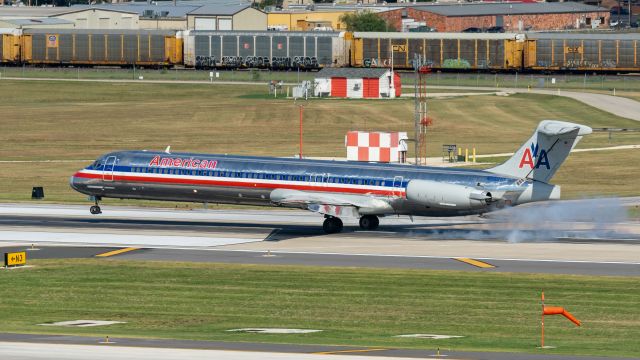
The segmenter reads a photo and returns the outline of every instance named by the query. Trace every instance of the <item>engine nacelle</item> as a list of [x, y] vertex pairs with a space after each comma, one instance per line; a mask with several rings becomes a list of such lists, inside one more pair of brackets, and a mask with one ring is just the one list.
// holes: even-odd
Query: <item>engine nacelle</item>
[[425, 180], [410, 180], [407, 186], [406, 193], [407, 199], [429, 207], [444, 209], [459, 210], [473, 210], [485, 207], [493, 201], [491, 193], [471, 187], [461, 185]]

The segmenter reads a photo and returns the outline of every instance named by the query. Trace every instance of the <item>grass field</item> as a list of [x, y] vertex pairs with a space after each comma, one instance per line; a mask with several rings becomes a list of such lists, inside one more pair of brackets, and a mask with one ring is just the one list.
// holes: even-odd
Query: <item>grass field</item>
[[[84, 197], [68, 189], [68, 178], [74, 171], [85, 166], [98, 156], [109, 151], [125, 149], [163, 149], [170, 144], [173, 151], [184, 151], [282, 156], [292, 156], [298, 153], [298, 108], [292, 100], [268, 98], [266, 86], [163, 84], [76, 83], [4, 81], [0, 82], [3, 101], [0, 105], [0, 159], [4, 175], [0, 179], [0, 201], [19, 201], [29, 199], [32, 186], [44, 186], [47, 201], [83, 201]], [[476, 147], [479, 154], [514, 151], [528, 137], [541, 119], [560, 119], [578, 122], [596, 127], [636, 127], [638, 123], [596, 110], [570, 99], [543, 95], [519, 94], [508, 97], [476, 96], [429, 100], [429, 110], [436, 123], [429, 130], [428, 156], [440, 156], [442, 144], [456, 144], [463, 147]], [[412, 131], [413, 101], [409, 99], [380, 101], [323, 99], [305, 102], [304, 133], [304, 153], [308, 156], [345, 156], [344, 134], [351, 130]], [[628, 166], [637, 155], [637, 151], [573, 154], [559, 174], [566, 196], [584, 197], [583, 186], [574, 187], [574, 182], [587, 182], [588, 194], [634, 194], [636, 170]], [[640, 133], [617, 134], [609, 141], [608, 134], [598, 133], [586, 138], [578, 147], [598, 147], [640, 143]], [[612, 173], [624, 174], [612, 181]], [[49, 160], [63, 160], [68, 162], [41, 162]], [[587, 172], [589, 176], [573, 176]]]
[[[299, 71], [295, 69], [287, 71], [253, 70], [171, 70], [100, 68], [9, 67], [0, 67], [0, 77], [48, 78], [67, 79], [104, 79], [135, 80], [142, 76], [146, 80], [183, 81], [211, 81], [210, 72], [217, 73], [219, 77], [214, 77], [212, 81], [263, 81], [280, 80], [288, 83], [299, 82], [303, 80], [313, 80], [317, 73], [316, 71]], [[570, 89], [586, 91], [640, 91], [640, 76], [614, 75], [581, 74], [577, 75], [563, 74], [519, 74], [511, 73], [505, 74], [441, 72], [435, 71], [427, 76], [427, 84], [434, 86], [470, 86], [524, 88], [528, 87], [550, 89]], [[414, 85], [413, 72], [400, 71], [403, 85]]]
[[[112, 261], [108, 260], [57, 260], [53, 261], [33, 261], [34, 268], [0, 272], [0, 288], [9, 289], [12, 295], [0, 297], [3, 331], [20, 332], [172, 338], [214, 340], [382, 346], [463, 350], [513, 351], [535, 353], [539, 338], [540, 291], [544, 288], [547, 304], [565, 307], [584, 323], [580, 329], [561, 317], [546, 317], [546, 343], [557, 347], [544, 353], [625, 356], [640, 356], [640, 314], [637, 310], [637, 300], [640, 294], [637, 278], [453, 272], [440, 271], [208, 264]], [[277, 327], [323, 329], [322, 333], [299, 335], [263, 335], [230, 333], [225, 330], [243, 327]], [[101, 328], [63, 328], [36, 326], [40, 323], [78, 319], [116, 320], [128, 323]], [[412, 333], [463, 335], [460, 339], [440, 340], [400, 339], [392, 336]]]

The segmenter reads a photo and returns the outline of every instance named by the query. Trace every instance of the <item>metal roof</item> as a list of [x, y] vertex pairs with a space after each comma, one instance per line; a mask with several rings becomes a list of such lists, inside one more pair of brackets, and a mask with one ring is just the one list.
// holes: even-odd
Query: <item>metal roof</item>
[[446, 16], [475, 16], [498, 15], [544, 14], [563, 13], [605, 12], [610, 11], [605, 8], [573, 2], [562, 2], [552, 3], [547, 2], [543, 3], [497, 3], [438, 5], [415, 6], [413, 9], [430, 12]]
[[373, 32], [354, 32], [353, 34], [355, 38], [406, 39], [450, 39], [473, 40], [477, 39], [482, 40], [496, 40], [515, 39], [522, 34], [514, 33], [458, 33], [422, 32]]
[[73, 9], [78, 8], [86, 9], [95, 8], [110, 11], [120, 11], [136, 13], [141, 17], [145, 16], [145, 11], [149, 10], [153, 11], [155, 15], [159, 16], [163, 12], [169, 14], [163, 17], [186, 18], [187, 14], [199, 8], [199, 5], [179, 5], [175, 6], [169, 5], [159, 5], [143, 3], [123, 3], [121, 4], [104, 4], [87, 6], [89, 5], [76, 5], [72, 6]]
[[386, 68], [324, 68], [319, 71], [315, 77], [318, 78], [344, 77], [347, 78], [378, 78], [386, 74], [390, 70]]
[[212, 4], [204, 5], [193, 11], [188, 14], [193, 15], [233, 15], [248, 8], [250, 8], [250, 4], [245, 3], [243, 4], [226, 5], [222, 4]]
[[568, 32], [546, 33], [537, 32], [535, 33], [527, 33], [526, 35], [528, 39], [533, 39], [576, 40], [640, 40], [640, 33], [567, 33]]
[[45, 17], [52, 16], [65, 13], [70, 11], [70, 7], [22, 7], [0, 6], [0, 18], [11, 17]]
[[312, 31], [308, 32], [300, 31], [247, 31], [225, 30], [187, 30], [189, 34], [196, 35], [214, 36], [223, 35], [255, 36], [280, 37], [293, 37], [302, 36], [310, 38], [317, 37], [339, 37], [341, 33], [337, 32], [328, 32]]
[[111, 35], [173, 35], [177, 34], [175, 30], [127, 30], [105, 29], [28, 29], [24, 30], [24, 34], [77, 34], [88, 34]]
[[16, 19], [12, 18], [10, 19], [0, 19], [1, 22], [4, 22], [19, 26], [32, 25], [36, 26], [39, 25], [55, 25], [70, 24], [74, 24], [74, 22], [62, 19], [56, 18], [48, 18], [26, 19]]

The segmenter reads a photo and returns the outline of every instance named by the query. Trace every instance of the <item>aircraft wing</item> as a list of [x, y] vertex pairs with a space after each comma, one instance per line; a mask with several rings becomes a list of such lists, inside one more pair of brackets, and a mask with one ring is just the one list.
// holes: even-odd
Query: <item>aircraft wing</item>
[[358, 217], [363, 214], [383, 214], [393, 212], [393, 208], [385, 198], [378, 197], [367, 195], [357, 195], [345, 194], [327, 193], [282, 189], [276, 189], [270, 193], [270, 198], [273, 203], [280, 206], [300, 208], [323, 214], [340, 217], [341, 216]]

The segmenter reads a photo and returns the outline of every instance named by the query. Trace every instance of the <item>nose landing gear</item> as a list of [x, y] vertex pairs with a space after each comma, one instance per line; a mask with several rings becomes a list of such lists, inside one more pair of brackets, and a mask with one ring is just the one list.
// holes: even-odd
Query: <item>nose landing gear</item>
[[99, 198], [96, 198], [95, 201], [95, 205], [91, 206], [90, 209], [90, 213], [96, 215], [96, 214], [100, 214], [102, 213], [101, 209], [99, 205]]

